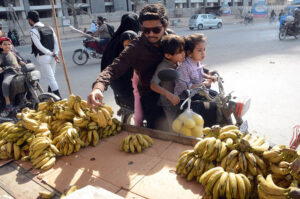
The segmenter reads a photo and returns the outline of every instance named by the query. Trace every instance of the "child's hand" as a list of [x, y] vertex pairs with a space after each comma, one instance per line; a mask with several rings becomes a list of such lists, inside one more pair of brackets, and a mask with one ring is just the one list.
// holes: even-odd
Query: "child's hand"
[[213, 82], [216, 82], [217, 81], [217, 77], [215, 76], [210, 76], [210, 80]]
[[22, 66], [23, 66], [27, 65], [22, 61], [21, 61], [18, 63]]
[[171, 94], [167, 95], [167, 99], [175, 106], [180, 102], [180, 98], [176, 95], [169, 93]]
[[0, 66], [0, 72], [4, 71], [3, 70]]

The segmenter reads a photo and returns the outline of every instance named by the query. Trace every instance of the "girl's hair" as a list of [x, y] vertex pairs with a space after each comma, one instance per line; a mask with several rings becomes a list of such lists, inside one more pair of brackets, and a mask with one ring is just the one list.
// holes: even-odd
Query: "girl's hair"
[[130, 40], [131, 41], [137, 37], [138, 36], [137, 33], [131, 30], [130, 30], [123, 32], [121, 35], [121, 40], [122, 44], [125, 40]]
[[193, 49], [194, 51], [196, 45], [200, 43], [204, 43], [206, 42], [206, 38], [204, 34], [196, 33], [194, 34], [192, 34], [184, 37], [185, 43], [185, 51], [188, 51], [193, 52]]
[[164, 55], [165, 53], [173, 55], [177, 53], [184, 51], [185, 42], [183, 38], [177, 35], [173, 34], [168, 34], [170, 35], [163, 36], [161, 43], [162, 48]]

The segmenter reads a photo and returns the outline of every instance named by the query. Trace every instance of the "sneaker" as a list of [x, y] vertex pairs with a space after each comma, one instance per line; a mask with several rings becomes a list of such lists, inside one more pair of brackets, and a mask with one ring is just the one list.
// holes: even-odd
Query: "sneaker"
[[3, 110], [0, 114], [1, 117], [8, 117], [11, 112], [12, 108], [12, 106], [11, 105], [7, 105], [4, 111]]

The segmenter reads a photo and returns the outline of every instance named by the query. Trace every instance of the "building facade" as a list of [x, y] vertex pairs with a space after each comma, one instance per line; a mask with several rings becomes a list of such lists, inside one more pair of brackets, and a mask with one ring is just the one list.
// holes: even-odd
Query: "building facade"
[[[76, 10], [77, 14], [87, 14], [100, 13], [120, 11], [128, 11], [137, 10], [139, 5], [141, 5], [144, 3], [150, 3], [161, 2], [169, 9], [192, 8], [197, 8], [215, 6], [221, 6], [224, 0], [160, 0], [162, 1], [154, 0], [144, 0], [146, 1], [138, 0], [54, 0], [56, 12], [58, 17], [68, 16], [72, 14], [72, 10]], [[13, 18], [22, 19], [26, 19], [26, 16], [29, 10], [37, 10], [42, 18], [52, 17], [52, 7], [49, 0], [0, 0], [0, 20], [4, 20]], [[253, 2], [258, 0], [228, 0], [229, 6], [251, 6]], [[286, 3], [286, 0], [267, 0], [267, 4], [278, 4], [278, 5]]]

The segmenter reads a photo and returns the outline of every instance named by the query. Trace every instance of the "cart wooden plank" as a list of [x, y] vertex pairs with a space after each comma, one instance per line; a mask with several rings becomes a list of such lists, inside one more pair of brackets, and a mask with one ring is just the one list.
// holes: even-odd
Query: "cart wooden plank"
[[125, 124], [123, 125], [123, 129], [129, 132], [135, 133], [139, 133], [148, 135], [153, 138], [175, 142], [181, 144], [193, 146], [200, 140], [202, 139], [200, 138], [196, 138], [191, 136], [187, 136], [170, 132], [165, 131], [157, 130], [141, 127]]

